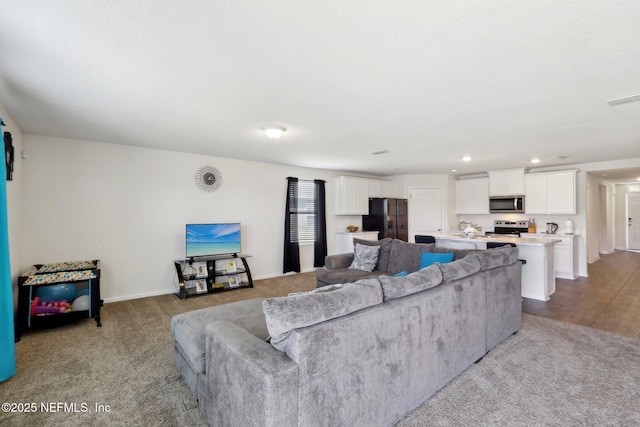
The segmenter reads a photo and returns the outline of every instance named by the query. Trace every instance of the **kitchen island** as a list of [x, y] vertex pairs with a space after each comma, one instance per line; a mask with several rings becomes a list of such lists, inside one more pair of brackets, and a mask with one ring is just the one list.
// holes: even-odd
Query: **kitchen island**
[[489, 242], [515, 244], [518, 249], [519, 258], [527, 262], [522, 267], [522, 297], [544, 301], [549, 300], [550, 295], [555, 292], [554, 261], [554, 245], [562, 240], [555, 238], [529, 237], [510, 237], [478, 235], [474, 237], [467, 237], [463, 235], [449, 234], [434, 235], [438, 247], [462, 249], [486, 249]]

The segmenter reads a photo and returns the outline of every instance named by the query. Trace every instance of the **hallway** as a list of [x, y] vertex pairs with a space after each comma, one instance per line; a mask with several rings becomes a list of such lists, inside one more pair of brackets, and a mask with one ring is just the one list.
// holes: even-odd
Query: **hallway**
[[640, 252], [617, 251], [607, 255], [600, 255], [600, 259], [588, 266], [589, 278], [580, 277], [574, 281], [556, 278], [556, 292], [550, 296], [550, 300], [546, 302], [528, 299], [523, 300], [522, 310], [526, 313], [613, 332], [623, 335], [640, 338]]

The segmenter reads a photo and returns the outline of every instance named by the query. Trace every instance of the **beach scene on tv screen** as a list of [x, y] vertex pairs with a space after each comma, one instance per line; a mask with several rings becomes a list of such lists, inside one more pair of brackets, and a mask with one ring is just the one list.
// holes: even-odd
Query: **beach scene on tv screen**
[[235, 223], [231, 224], [187, 224], [186, 252], [188, 257], [236, 253], [240, 252], [240, 244], [241, 240], [240, 233], [240, 223]]

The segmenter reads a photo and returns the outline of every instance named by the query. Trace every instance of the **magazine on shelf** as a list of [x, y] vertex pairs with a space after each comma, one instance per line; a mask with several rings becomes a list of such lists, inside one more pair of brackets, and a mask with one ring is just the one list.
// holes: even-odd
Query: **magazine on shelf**
[[196, 277], [206, 277], [208, 276], [207, 267], [207, 263], [205, 262], [194, 262], [192, 266], [196, 272]]
[[195, 286], [197, 294], [198, 293], [206, 293], [207, 291], [207, 285], [206, 280], [196, 280]]
[[239, 279], [238, 275], [230, 275], [229, 278], [229, 287], [231, 288], [235, 288], [239, 287], [240, 283], [240, 279]]
[[226, 264], [226, 271], [229, 273], [233, 273], [237, 272], [237, 268], [235, 262], [236, 261], [228, 261]]

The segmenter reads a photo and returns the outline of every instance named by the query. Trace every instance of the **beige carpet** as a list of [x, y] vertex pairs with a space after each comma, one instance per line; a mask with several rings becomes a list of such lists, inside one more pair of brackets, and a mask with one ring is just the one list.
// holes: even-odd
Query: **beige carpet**
[[[206, 426], [194, 399], [174, 368], [169, 320], [174, 314], [195, 309], [250, 298], [282, 295], [315, 287], [313, 273], [255, 282], [255, 288], [198, 297], [182, 301], [171, 295], [108, 304], [103, 307], [103, 328], [96, 328], [94, 320], [88, 319], [55, 329], [27, 332], [16, 346], [18, 369], [17, 376], [0, 385], [0, 395], [4, 402], [36, 403], [36, 413], [0, 413], [0, 426], [60, 426]], [[514, 425], [518, 426], [617, 425], [640, 425], [640, 413], [638, 409], [640, 376], [640, 340], [533, 316], [523, 315], [524, 323], [521, 331], [496, 348], [401, 422], [400, 426]], [[43, 412], [42, 404], [56, 412]], [[104, 412], [96, 412], [96, 405], [102, 405]]]

